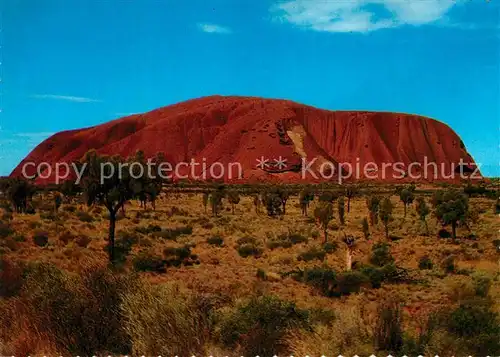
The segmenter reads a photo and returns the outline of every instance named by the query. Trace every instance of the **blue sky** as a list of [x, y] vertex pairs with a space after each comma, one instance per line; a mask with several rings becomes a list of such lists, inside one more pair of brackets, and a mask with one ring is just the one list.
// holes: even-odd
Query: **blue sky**
[[1, 0], [0, 5], [1, 44], [0, 89], [0, 175], [6, 175], [39, 143], [54, 132], [94, 125], [131, 113], [142, 112], [188, 99], [213, 94], [258, 96], [287, 99], [332, 110], [351, 109], [408, 112], [436, 118], [450, 125], [462, 138], [475, 160], [483, 165], [483, 174], [499, 176], [500, 146], [500, 7], [498, 1], [474, 0], [465, 1], [441, 0], [213, 0], [119, 0]]

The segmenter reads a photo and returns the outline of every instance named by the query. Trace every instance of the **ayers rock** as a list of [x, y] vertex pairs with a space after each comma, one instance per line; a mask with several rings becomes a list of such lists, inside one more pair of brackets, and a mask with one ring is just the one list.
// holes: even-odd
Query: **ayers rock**
[[[126, 157], [133, 155], [137, 150], [143, 150], [147, 158], [163, 151], [171, 165], [193, 161], [199, 164], [193, 172], [201, 179], [213, 179], [219, 176], [220, 166], [213, 166], [213, 171], [207, 170], [202, 176], [203, 162], [208, 169], [214, 161], [221, 163], [225, 169], [224, 180], [238, 182], [289, 182], [337, 180], [339, 164], [349, 163], [354, 168], [359, 167], [359, 179], [365, 179], [363, 171], [367, 167], [368, 179], [382, 181], [396, 181], [393, 176], [401, 177], [411, 163], [434, 162], [438, 164], [437, 180], [444, 180], [453, 170], [452, 164], [459, 165], [461, 159], [472, 168], [474, 162], [461, 140], [451, 128], [436, 120], [416, 115], [385, 112], [351, 111], [327, 111], [285, 100], [230, 96], [212, 96], [191, 100], [161, 108], [142, 114], [131, 115], [93, 127], [57, 133], [38, 145], [12, 172], [11, 176], [21, 176], [23, 165], [29, 162], [38, 163], [47, 162], [53, 166], [59, 162], [72, 162], [81, 158], [91, 148], [102, 154], [116, 154]], [[423, 180], [434, 181], [434, 171], [431, 166], [426, 180], [421, 169], [414, 168], [411, 173], [416, 176], [420, 171]], [[402, 169], [398, 171], [387, 166], [382, 177], [382, 165], [398, 163]], [[257, 167], [257, 158], [270, 159], [268, 167]], [[272, 159], [286, 159], [286, 166], [278, 167]], [[191, 169], [179, 166], [181, 175], [191, 175]], [[45, 179], [37, 178], [39, 183], [54, 182], [54, 175]], [[35, 168], [26, 166], [26, 173], [33, 176]], [[240, 163], [242, 177], [238, 178], [240, 173], [238, 164], [229, 167], [230, 163]], [[343, 165], [344, 174], [349, 172], [348, 166]], [[302, 170], [309, 165], [310, 170]]]

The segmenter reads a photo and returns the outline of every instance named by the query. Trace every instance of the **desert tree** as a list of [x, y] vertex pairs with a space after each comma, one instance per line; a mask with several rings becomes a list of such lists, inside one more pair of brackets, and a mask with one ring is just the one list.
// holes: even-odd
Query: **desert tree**
[[77, 165], [83, 170], [82, 181], [81, 185], [86, 197], [86, 202], [89, 206], [95, 203], [102, 204], [107, 208], [109, 215], [108, 246], [107, 247], [109, 260], [111, 264], [115, 264], [115, 235], [117, 216], [119, 209], [123, 206], [126, 201], [131, 199], [135, 196], [134, 183], [129, 171], [124, 164], [124, 160], [118, 156], [111, 157], [98, 155], [94, 149], [85, 154], [84, 158]]
[[223, 207], [223, 200], [226, 195], [225, 191], [225, 187], [223, 185], [219, 186], [215, 189], [215, 191], [214, 189], [210, 195], [209, 199], [212, 212], [212, 215], [217, 217], [222, 209]]
[[156, 201], [161, 192], [163, 184], [165, 180], [160, 173], [159, 167], [165, 160], [165, 155], [161, 152], [156, 154], [154, 158], [146, 160], [143, 150], [138, 150], [135, 155], [129, 158], [128, 162], [133, 180], [134, 197], [139, 201], [141, 206], [145, 209], [147, 208], [147, 201], [151, 202], [151, 205], [154, 211], [156, 207]]
[[407, 210], [408, 206], [412, 204], [414, 200], [414, 194], [412, 190], [408, 188], [405, 188], [400, 191], [399, 196], [402, 203], [403, 201], [404, 209], [404, 216], [405, 218], [407, 214]]
[[[271, 186], [264, 191], [266, 197], [273, 197], [274, 200], [277, 197], [281, 201], [280, 214], [285, 214], [286, 212], [286, 204], [290, 196], [290, 194], [289, 190], [285, 187], [275, 186]], [[266, 202], [266, 206], [267, 208], [267, 204]]]
[[380, 205], [379, 212], [380, 219], [384, 225], [386, 238], [387, 240], [389, 237], [389, 222], [391, 221], [392, 217], [393, 205], [390, 199], [390, 197], [385, 197], [382, 201]]
[[314, 199], [314, 195], [312, 190], [308, 188], [305, 188], [300, 191], [299, 196], [299, 202], [302, 214], [302, 215], [307, 216], [307, 209], [309, 206], [310, 202]]
[[448, 190], [442, 190], [435, 192], [432, 201], [436, 218], [440, 221], [443, 226], [451, 225], [452, 231], [452, 237], [456, 240], [456, 227], [459, 222], [465, 222], [468, 216], [469, 206], [467, 196], [461, 192], [455, 189], [450, 189]]
[[286, 212], [286, 204], [290, 196], [290, 192], [287, 188], [283, 187], [279, 187], [278, 189], [277, 187], [276, 193], [279, 197], [281, 201], [282, 205], [282, 214], [284, 215]]
[[314, 217], [319, 223], [323, 230], [324, 234], [324, 242], [327, 243], [327, 234], [328, 226], [329, 222], [333, 219], [334, 215], [334, 208], [332, 203], [323, 201], [319, 203], [319, 205], [315, 208], [314, 213]]
[[318, 200], [321, 202], [328, 202], [333, 203], [337, 198], [337, 194], [331, 191], [324, 191], [320, 193]]
[[204, 209], [205, 214], [207, 212], [207, 208], [209, 200], [209, 197], [210, 195], [208, 191], [204, 191], [202, 195], [202, 202]]
[[418, 215], [420, 219], [424, 224], [428, 235], [429, 231], [426, 216], [430, 213], [430, 209], [426, 202], [424, 197], [420, 196], [418, 196], [416, 202], [416, 210]]
[[240, 202], [240, 198], [239, 194], [237, 190], [229, 190], [227, 193], [227, 197], [228, 201], [231, 205], [232, 211], [233, 216], [235, 212], [235, 205], [236, 205]]
[[350, 210], [350, 206], [351, 200], [352, 199], [358, 194], [358, 190], [356, 186], [352, 185], [350, 185], [346, 187], [345, 191], [345, 195], [347, 198], [347, 211], [349, 214]]
[[255, 212], [258, 214], [260, 214], [260, 210], [262, 202], [262, 201], [261, 197], [259, 193], [255, 193], [253, 196], [253, 203], [255, 208]]
[[56, 213], [58, 212], [60, 207], [62, 204], [62, 197], [61, 193], [57, 192], [55, 192], [54, 195], [54, 209]]
[[36, 193], [36, 188], [28, 181], [24, 179], [20, 178], [13, 178], [9, 179], [4, 188], [6, 191], [6, 195], [8, 199], [11, 203], [13, 207], [15, 212], [20, 213], [27, 213], [28, 209], [28, 204], [32, 197]]
[[340, 196], [338, 200], [338, 212], [340, 224], [343, 225], [345, 224], [345, 201], [343, 196]]
[[366, 204], [369, 211], [370, 223], [372, 226], [378, 224], [378, 214], [380, 203], [380, 197], [376, 196], [370, 196], [366, 198]]
[[276, 193], [274, 192], [266, 192], [263, 197], [264, 201], [264, 205], [265, 205], [268, 215], [272, 217], [280, 215], [283, 213], [282, 208], [282, 200], [280, 196]]
[[63, 195], [67, 202], [71, 203], [76, 196], [77, 196], [80, 191], [79, 187], [74, 180], [65, 180], [60, 186], [60, 191], [62, 195]]
[[365, 238], [366, 239], [368, 239], [370, 235], [370, 232], [368, 220], [365, 216], [362, 221], [361, 226], [362, 231]]

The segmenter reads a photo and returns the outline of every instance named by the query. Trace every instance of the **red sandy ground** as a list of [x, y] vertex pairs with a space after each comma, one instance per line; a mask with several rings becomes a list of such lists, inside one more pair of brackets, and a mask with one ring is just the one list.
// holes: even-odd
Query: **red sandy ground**
[[[238, 169], [232, 169], [233, 180], [240, 182], [302, 182], [302, 173], [283, 170], [263, 170], [256, 167], [258, 157], [273, 159], [282, 156], [287, 162], [287, 166], [300, 163], [302, 159], [286, 132], [301, 126], [304, 133], [303, 146], [308, 162], [315, 158], [320, 157], [333, 163], [351, 163], [354, 168], [358, 161], [362, 172], [364, 163], [373, 162], [381, 168], [383, 163], [401, 162], [407, 165], [413, 162], [424, 163], [424, 156], [429, 161], [444, 165], [448, 174], [452, 163], [458, 164], [460, 159], [473, 164], [473, 160], [455, 132], [445, 124], [430, 118], [407, 114], [357, 111], [327, 111], [284, 100], [243, 97], [212, 96], [192, 100], [161, 108], [142, 114], [132, 115], [90, 128], [57, 133], [40, 144], [25, 158], [13, 172], [13, 176], [21, 176], [23, 164], [29, 162], [47, 162], [53, 165], [58, 162], [70, 162], [80, 159], [91, 148], [103, 154], [118, 154], [124, 157], [132, 156], [137, 150], [143, 150], [147, 158], [163, 151], [170, 163], [189, 162], [193, 159], [198, 163], [206, 162], [208, 167], [212, 162], [220, 162], [227, 168], [229, 163], [240, 163], [243, 170], [242, 180], [237, 179]], [[388, 168], [386, 180], [378, 176], [377, 181], [391, 181], [392, 170]], [[319, 181], [306, 174], [306, 181], [313, 182]], [[26, 170], [29, 176], [35, 171], [32, 167]], [[227, 169], [224, 181], [230, 181]], [[432, 179], [435, 171], [431, 171], [428, 181]], [[278, 127], [285, 133], [280, 137]], [[53, 181], [54, 176], [42, 181]], [[437, 180], [443, 180], [440, 173]], [[200, 167], [195, 173], [201, 174]]]

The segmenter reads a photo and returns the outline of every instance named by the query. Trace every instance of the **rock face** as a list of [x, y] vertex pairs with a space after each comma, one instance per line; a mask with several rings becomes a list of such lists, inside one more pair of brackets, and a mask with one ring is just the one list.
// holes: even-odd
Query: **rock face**
[[[355, 180], [397, 181], [402, 179], [431, 181], [448, 179], [451, 173], [458, 171], [461, 163], [466, 163], [470, 169], [474, 164], [463, 143], [454, 131], [439, 121], [415, 115], [379, 112], [351, 111], [327, 111], [284, 100], [243, 97], [212, 96], [187, 101], [141, 114], [128, 116], [94, 127], [57, 133], [40, 144], [14, 169], [11, 176], [23, 176], [23, 166], [27, 175], [31, 177], [42, 162], [50, 164], [53, 168], [43, 167], [37, 182], [55, 182], [55, 163], [70, 163], [81, 158], [89, 149], [95, 149], [98, 153], [128, 157], [138, 150], [144, 151], [146, 157], [151, 157], [163, 151], [174, 172], [162, 171], [163, 175], [170, 174], [176, 179], [218, 179], [237, 182], [315, 182], [337, 180], [341, 174], [344, 181]], [[260, 158], [270, 160], [264, 165], [258, 166]]]

